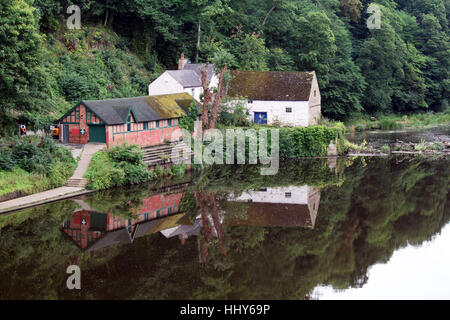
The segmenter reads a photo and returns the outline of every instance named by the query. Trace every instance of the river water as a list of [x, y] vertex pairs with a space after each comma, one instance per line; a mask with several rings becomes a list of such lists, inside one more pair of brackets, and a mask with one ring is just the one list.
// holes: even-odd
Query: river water
[[[340, 158], [336, 161], [318, 159], [284, 162], [276, 176], [261, 176], [258, 168], [251, 166], [224, 166], [203, 171], [196, 170], [182, 179], [106, 191], [0, 216], [0, 299], [293, 299], [450, 299], [450, 215], [449, 188], [450, 176], [449, 159], [445, 157], [394, 156], [389, 158], [375, 157]], [[81, 290], [68, 290], [66, 268], [76, 264], [81, 270]]]

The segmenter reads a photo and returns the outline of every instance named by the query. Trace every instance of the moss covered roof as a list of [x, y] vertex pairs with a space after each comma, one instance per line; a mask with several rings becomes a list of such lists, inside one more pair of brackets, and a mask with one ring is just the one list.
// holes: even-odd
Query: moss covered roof
[[292, 72], [270, 71], [231, 71], [232, 78], [228, 92], [229, 97], [245, 97], [252, 100], [275, 101], [307, 101], [309, 100], [312, 83], [314, 76], [314, 72]]
[[198, 104], [193, 97], [186, 93], [171, 94], [154, 96], [148, 96], [128, 98], [100, 100], [84, 100], [80, 103], [86, 106], [108, 125], [125, 124], [128, 116], [131, 110], [137, 122], [144, 122], [182, 117], [186, 115], [189, 109], [190, 104], [194, 101]]

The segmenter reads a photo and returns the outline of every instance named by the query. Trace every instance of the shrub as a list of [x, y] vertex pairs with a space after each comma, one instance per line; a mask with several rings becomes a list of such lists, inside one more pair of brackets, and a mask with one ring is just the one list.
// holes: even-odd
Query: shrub
[[384, 145], [380, 148], [381, 152], [386, 153], [390, 153], [391, 150], [390, 149], [389, 145]]
[[436, 151], [440, 151], [444, 150], [444, 146], [442, 142], [436, 141], [438, 142], [434, 142], [431, 147], [432, 149], [432, 150]]
[[143, 150], [136, 145], [127, 145], [125, 144], [121, 146], [117, 146], [112, 148], [107, 151], [109, 158], [113, 161], [118, 163], [123, 162], [129, 163], [135, 165], [141, 164], [143, 157]]
[[395, 121], [396, 120], [388, 119], [383, 119], [381, 120], [380, 121], [380, 128], [383, 130], [391, 130], [400, 129], [401, 127], [402, 126]]
[[14, 166], [14, 162], [12, 158], [11, 153], [5, 150], [0, 150], [0, 170], [8, 171], [12, 170]]
[[107, 151], [101, 151], [96, 153], [92, 159], [90, 166], [85, 176], [89, 181], [88, 187], [92, 189], [105, 189], [117, 186], [126, 185], [132, 185], [142, 183], [154, 178], [156, 174], [147, 170], [147, 166], [142, 161], [144, 151], [135, 145], [120, 145], [122, 146], [117, 146]]
[[124, 170], [116, 166], [112, 160], [108, 156], [107, 152], [100, 151], [95, 154], [92, 159], [89, 167], [85, 175], [85, 176], [89, 181], [88, 187], [92, 189], [106, 189], [115, 186], [123, 185], [125, 180], [125, 175]]
[[187, 169], [187, 165], [185, 164], [181, 164], [177, 165], [173, 165], [171, 169], [173, 176], [177, 178], [182, 178], [184, 175]]
[[143, 164], [136, 165], [131, 163], [123, 163], [122, 165], [125, 175], [124, 183], [129, 185], [138, 184], [143, 182], [148, 181], [151, 176], [145, 165]]

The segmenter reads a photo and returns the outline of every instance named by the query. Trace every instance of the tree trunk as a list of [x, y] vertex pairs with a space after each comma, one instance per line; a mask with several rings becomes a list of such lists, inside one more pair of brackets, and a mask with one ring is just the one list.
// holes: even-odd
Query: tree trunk
[[197, 46], [196, 63], [200, 62], [199, 61], [199, 54], [201, 38], [201, 23], [199, 18], [198, 23], [198, 29]]
[[109, 13], [109, 9], [106, 9], [106, 13], [104, 22], [104, 26], [106, 26], [108, 21]]
[[273, 6], [269, 11], [265, 17], [262, 23], [262, 25], [263, 27], [266, 23], [269, 16], [272, 12], [273, 11], [276, 9], [276, 6]]

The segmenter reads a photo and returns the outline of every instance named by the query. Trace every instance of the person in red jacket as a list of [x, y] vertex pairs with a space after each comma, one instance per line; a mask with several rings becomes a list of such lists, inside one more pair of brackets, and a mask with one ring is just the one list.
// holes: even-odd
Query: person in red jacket
[[20, 135], [26, 135], [26, 126], [22, 124], [20, 127]]

